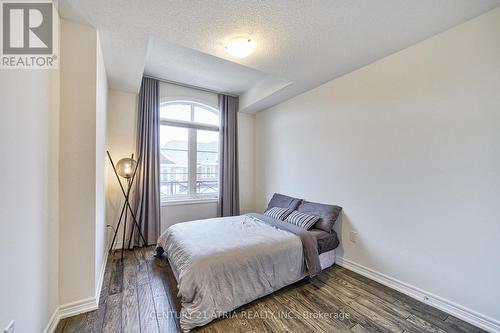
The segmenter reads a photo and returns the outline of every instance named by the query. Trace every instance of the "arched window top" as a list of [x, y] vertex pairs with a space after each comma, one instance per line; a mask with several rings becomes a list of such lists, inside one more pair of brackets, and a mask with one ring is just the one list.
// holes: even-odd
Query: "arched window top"
[[180, 100], [176, 100], [174, 101], [165, 101], [160, 104], [160, 118], [162, 121], [173, 122], [183, 124], [187, 127], [206, 127], [206, 126], [219, 129], [219, 111], [211, 106], [196, 101]]
[[160, 192], [162, 201], [171, 201], [199, 199], [213, 200], [218, 196], [219, 176], [219, 111], [215, 108], [197, 101], [180, 99], [165, 101], [160, 102], [160, 131], [159, 135], [160, 143]]

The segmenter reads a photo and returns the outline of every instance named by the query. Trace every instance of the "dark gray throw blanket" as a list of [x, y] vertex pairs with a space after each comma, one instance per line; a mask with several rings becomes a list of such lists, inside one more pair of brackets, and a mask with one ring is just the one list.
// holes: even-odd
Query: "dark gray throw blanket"
[[282, 230], [290, 232], [298, 236], [302, 243], [305, 262], [309, 276], [313, 277], [317, 275], [322, 271], [319, 258], [316, 236], [310, 232], [304, 229], [286, 222], [272, 218], [266, 215], [257, 213], [248, 213], [247, 216]]

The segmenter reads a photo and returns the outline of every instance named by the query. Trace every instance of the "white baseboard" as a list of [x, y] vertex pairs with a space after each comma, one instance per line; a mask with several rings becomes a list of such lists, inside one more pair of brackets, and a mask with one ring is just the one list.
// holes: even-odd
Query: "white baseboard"
[[123, 246], [123, 242], [119, 241], [121, 242], [115, 241], [115, 243], [113, 247], [113, 250], [121, 250]]
[[43, 333], [51, 333], [55, 331], [60, 320], [60, 319], [58, 316], [58, 309], [60, 308], [56, 308], [52, 315], [49, 319], [49, 321]]
[[100, 296], [102, 288], [105, 272], [106, 267], [108, 258], [109, 252], [108, 246], [106, 246], [106, 250], [104, 255], [103, 260], [101, 267], [99, 278], [97, 283], [96, 290], [95, 298], [96, 298], [97, 305], [99, 305]]
[[49, 323], [43, 333], [53, 333], [62, 319], [69, 317], [86, 312], [92, 311], [98, 309], [98, 301], [95, 296], [93, 297], [75, 302], [65, 304], [60, 306], [56, 309], [51, 317]]
[[49, 320], [48, 324], [43, 333], [53, 333], [62, 319], [83, 313], [93, 311], [98, 309], [99, 302], [105, 271], [109, 251], [107, 250], [103, 259], [103, 263], [101, 267], [101, 270], [97, 284], [95, 294], [93, 297], [87, 299], [81, 300], [74, 302], [61, 305], [57, 307]]
[[492, 318], [445, 299], [416, 287], [398, 280], [349, 260], [337, 256], [336, 260], [336, 264], [380, 283], [427, 304], [476, 326], [493, 333], [500, 333], [500, 322]]
[[59, 320], [79, 314], [95, 310], [98, 308], [98, 303], [95, 296], [90, 298], [62, 305], [58, 309], [58, 314]]

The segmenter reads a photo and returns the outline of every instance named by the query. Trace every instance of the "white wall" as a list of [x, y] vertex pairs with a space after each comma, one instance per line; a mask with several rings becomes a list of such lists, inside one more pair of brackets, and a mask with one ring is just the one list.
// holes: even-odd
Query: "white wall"
[[[108, 111], [107, 134], [107, 147], [115, 163], [122, 158], [128, 157], [135, 152], [137, 111], [137, 94], [130, 93], [113, 90], [109, 90], [108, 97]], [[122, 209], [124, 198], [108, 158], [106, 158], [106, 218], [107, 224], [116, 226]], [[111, 242], [112, 230], [108, 230], [108, 241]], [[121, 236], [116, 240], [120, 243], [118, 247], [121, 247]], [[121, 227], [118, 235], [122, 235]]]
[[[109, 95], [108, 134], [108, 149], [116, 160], [135, 152], [135, 145], [137, 113], [137, 95], [110, 89]], [[238, 118], [239, 157], [240, 179], [240, 205], [242, 213], [254, 211], [255, 204], [254, 163], [255, 148], [254, 143], [254, 131], [255, 115], [239, 113]], [[161, 205], [161, 231], [165, 230], [169, 226], [175, 223], [199, 219], [215, 217], [217, 213], [217, 203], [212, 201], [207, 203], [175, 204]], [[218, 108], [218, 98], [216, 94], [175, 85], [163, 83], [161, 87], [161, 100], [194, 100]], [[107, 174], [107, 224], [117, 225], [123, 199], [115, 177], [109, 166]], [[121, 245], [121, 236], [117, 244]]]
[[[212, 218], [217, 216], [217, 202], [211, 201], [213, 202], [176, 204], [170, 203], [161, 205], [161, 231], [162, 232], [171, 225], [176, 223], [199, 219]], [[189, 100], [194, 101], [208, 105], [214, 108], [218, 109], [218, 98], [217, 94], [172, 84], [162, 82], [160, 86], [160, 101]]]
[[3, 158], [0, 167], [2, 182], [0, 189], [0, 215], [2, 220], [0, 235], [0, 296], [0, 328], [1, 332], [14, 319], [17, 332], [42, 332], [58, 303], [58, 262], [57, 176], [58, 106], [59, 72], [55, 70], [0, 70], [0, 154]]
[[106, 122], [107, 90], [106, 75], [95, 29], [62, 20], [60, 70], [38, 70], [0, 71], [0, 91], [1, 109], [0, 116], [1, 154], [6, 157], [0, 171], [6, 177], [0, 189], [0, 210], [5, 222], [0, 237], [2, 273], [0, 277], [0, 328], [2, 332], [11, 320], [15, 320], [16, 332], [44, 332], [59, 305], [95, 296], [104, 256], [103, 230], [104, 226], [104, 151]]
[[[59, 203], [59, 147], [60, 101], [60, 69], [51, 71], [52, 90], [51, 99], [51, 115], [49, 120], [50, 146], [47, 154], [49, 163], [48, 187], [49, 185], [48, 202], [49, 205], [48, 210], [49, 223], [47, 231], [48, 233], [48, 246], [47, 263], [49, 271], [48, 284], [48, 298], [49, 300], [48, 315], [52, 315], [59, 305]], [[55, 41], [58, 49], [60, 44], [60, 18], [57, 11], [53, 10], [54, 19], [56, 23], [57, 31], [57, 38]], [[46, 325], [50, 317], [45, 322]]]
[[160, 102], [172, 101], [181, 100], [187, 100], [194, 101], [208, 105], [214, 108], [218, 109], [218, 98], [217, 94], [206, 91], [199, 90], [186, 87], [174, 84], [169, 83], [161, 82], [160, 87]]
[[161, 211], [161, 232], [165, 231], [170, 226], [176, 223], [184, 222], [209, 218], [213, 218], [217, 216], [217, 202], [202, 202], [192, 203], [184, 202], [182, 203], [172, 203], [162, 204]]
[[[254, 211], [255, 202], [254, 179], [254, 131], [255, 115], [238, 113], [238, 136], [240, 188], [240, 208], [242, 213]], [[162, 205], [161, 210], [161, 230], [163, 231], [171, 225], [175, 223], [207, 218], [212, 218], [217, 216], [217, 202], [207, 202], [209, 203], [174, 204], [170, 203]], [[161, 101], [184, 100], [192, 100], [203, 103], [218, 109], [218, 98], [217, 94], [180, 86], [173, 84], [162, 83], [160, 93]]]
[[96, 185], [96, 215], [95, 219], [96, 223], [96, 231], [95, 235], [96, 239], [95, 282], [98, 289], [100, 288], [100, 280], [105, 268], [105, 261], [107, 248], [106, 207], [106, 187], [107, 175], [105, 167], [107, 158], [106, 154], [108, 94], [108, 85], [105, 65], [100, 43], [99, 35], [97, 35], [96, 49], [96, 116], [96, 145], [95, 149], [96, 153], [96, 177], [95, 181]]
[[255, 114], [238, 113], [238, 163], [239, 167], [240, 205], [240, 214], [255, 212]]
[[61, 110], [60, 133], [60, 271], [60, 303], [64, 304], [92, 297], [95, 291], [95, 213], [96, 145], [96, 31], [90, 27], [62, 19], [61, 30]]
[[[238, 113], [238, 146], [239, 164], [240, 204], [240, 210], [241, 214], [255, 211], [255, 193], [254, 170], [254, 163], [255, 149], [254, 142], [255, 116], [251, 114]], [[183, 203], [179, 204], [173, 203], [167, 203], [162, 205], [161, 210], [161, 231], [176, 223], [209, 218], [217, 217], [217, 202], [209, 202], [201, 203], [197, 202], [195, 203]]]
[[[342, 238], [339, 255], [351, 261], [442, 297], [459, 305], [500, 321], [499, 297], [500, 293], [500, 227], [498, 211], [500, 198], [500, 8], [473, 20], [257, 114], [256, 123], [256, 198], [258, 209], [262, 209], [274, 191], [316, 201], [344, 206], [343, 222], [336, 226]], [[359, 233], [357, 243], [350, 243], [348, 235], [352, 229]]]
[[62, 19], [61, 40], [61, 94], [59, 187], [60, 193], [60, 228], [59, 267], [60, 305], [84, 300], [98, 296], [98, 284], [105, 252], [104, 187], [104, 154], [107, 104], [106, 100], [107, 86], [104, 67], [99, 49], [99, 42], [96, 30], [91, 27]]
[[[101, 238], [96, 231], [96, 224], [102, 229], [104, 218], [103, 156], [98, 156], [97, 151], [102, 155], [104, 145], [107, 83], [101, 55], [96, 54], [96, 31], [90, 28], [62, 20], [61, 70], [43, 71], [1, 71], [2, 132], [2, 156], [8, 156], [2, 167], [2, 172], [7, 178], [1, 193], [2, 214], [9, 222], [1, 235], [2, 267], [9, 273], [1, 275], [0, 329], [4, 328], [13, 318], [16, 322], [16, 332], [42, 332], [59, 305], [95, 296], [95, 287], [99, 275], [95, 269], [98, 260], [102, 261], [104, 252]], [[102, 61], [96, 68], [96, 59], [98, 55]], [[96, 247], [100, 251], [96, 258]]]

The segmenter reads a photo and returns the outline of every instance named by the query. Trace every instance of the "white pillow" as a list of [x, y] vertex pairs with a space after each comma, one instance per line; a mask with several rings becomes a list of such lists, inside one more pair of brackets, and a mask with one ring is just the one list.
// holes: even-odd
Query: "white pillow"
[[320, 218], [319, 216], [311, 215], [303, 213], [296, 211], [294, 211], [288, 215], [285, 219], [284, 221], [293, 224], [302, 228], [306, 230], [310, 229]]
[[291, 212], [292, 214], [292, 210], [287, 208], [273, 207], [265, 211], [264, 215], [266, 215], [275, 219], [280, 220], [284, 220]]

